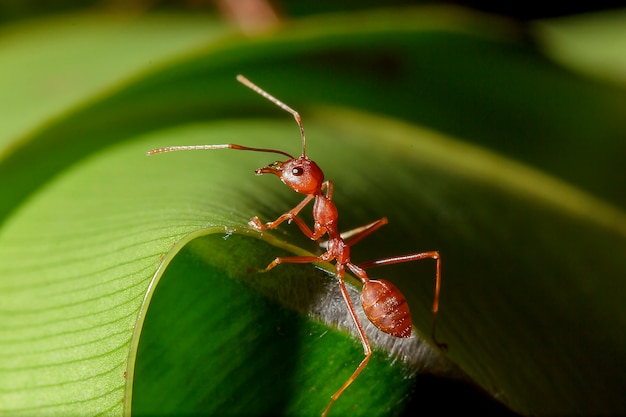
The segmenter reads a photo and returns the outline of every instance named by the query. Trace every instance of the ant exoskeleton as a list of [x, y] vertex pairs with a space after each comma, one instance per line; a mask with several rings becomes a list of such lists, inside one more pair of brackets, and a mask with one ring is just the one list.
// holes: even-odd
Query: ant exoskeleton
[[[394, 285], [387, 281], [370, 279], [366, 273], [366, 268], [430, 259], [436, 260], [436, 278], [433, 308], [432, 339], [439, 348], [446, 349], [446, 345], [437, 341], [435, 334], [441, 279], [441, 259], [438, 251], [430, 251], [386, 258], [367, 262], [357, 265], [351, 262], [349, 248], [389, 222], [385, 217], [349, 232], [340, 235], [337, 227], [338, 211], [332, 200], [333, 190], [333, 183], [328, 180], [324, 181], [324, 174], [317, 164], [306, 156], [306, 140], [300, 114], [254, 84], [242, 75], [238, 75], [237, 80], [286, 111], [293, 115], [300, 129], [302, 142], [302, 155], [297, 158], [283, 151], [229, 144], [165, 147], [149, 151], [148, 155], [159, 153], [183, 150], [231, 149], [275, 153], [283, 155], [290, 159], [284, 162], [278, 161], [255, 171], [257, 175], [270, 173], [279, 177], [283, 183], [293, 190], [306, 196], [299, 204], [273, 221], [264, 224], [255, 215], [248, 224], [257, 230], [276, 229], [283, 221], [294, 222], [306, 236], [317, 242], [327, 234], [328, 240], [319, 244], [327, 250], [320, 256], [277, 257], [264, 270], [268, 271], [282, 263], [310, 263], [335, 261], [335, 268], [341, 293], [358, 333], [364, 349], [364, 358], [350, 377], [332, 396], [329, 404], [321, 416], [325, 417], [334, 403], [363, 370], [369, 361], [372, 352], [369, 341], [357, 316], [344, 281], [344, 276], [346, 268], [362, 281], [363, 285], [361, 297], [362, 306], [367, 317], [377, 328], [386, 333], [399, 338], [408, 338], [411, 334], [412, 322], [408, 305], [403, 295]], [[314, 225], [313, 230], [297, 215], [311, 200], [314, 200], [313, 213]]]

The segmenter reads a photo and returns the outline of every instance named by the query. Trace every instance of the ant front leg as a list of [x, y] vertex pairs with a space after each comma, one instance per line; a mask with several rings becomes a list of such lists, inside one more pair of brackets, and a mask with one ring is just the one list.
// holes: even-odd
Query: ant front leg
[[[316, 222], [315, 232], [300, 218], [298, 216], [299, 213], [311, 200], [316, 199], [316, 206], [321, 196], [315, 192], [314, 194], [308, 194], [296, 207], [280, 216], [274, 221], [263, 224], [257, 216], [254, 217], [247, 223], [252, 227], [260, 231], [277, 228], [279, 225], [285, 221], [289, 222], [294, 221], [305, 236], [313, 240], [318, 240], [322, 235], [326, 233], [326, 228], [320, 228]], [[332, 196], [332, 181], [325, 181], [321, 186], [321, 191], [326, 190], [326, 198], [330, 203]]]
[[295, 221], [303, 233], [309, 238], [314, 234], [311, 230], [301, 219], [297, 217], [298, 213], [316, 196], [313, 195], [307, 195], [296, 207], [280, 216], [274, 221], [266, 223], [265, 224], [261, 222], [258, 216], [255, 216], [247, 223], [252, 227], [259, 231], [263, 231], [267, 229], [276, 229], [279, 225], [285, 221], [292, 222], [290, 221]]
[[438, 341], [436, 335], [436, 330], [438, 311], [439, 298], [441, 285], [441, 257], [438, 251], [428, 251], [430, 252], [425, 252], [387, 258], [371, 261], [359, 264], [358, 267], [364, 269], [372, 267], [397, 264], [401, 263], [417, 261], [425, 259], [432, 259], [436, 260], [436, 278], [434, 298], [432, 309], [433, 315], [432, 338], [435, 344], [442, 350], [447, 350], [447, 344]]

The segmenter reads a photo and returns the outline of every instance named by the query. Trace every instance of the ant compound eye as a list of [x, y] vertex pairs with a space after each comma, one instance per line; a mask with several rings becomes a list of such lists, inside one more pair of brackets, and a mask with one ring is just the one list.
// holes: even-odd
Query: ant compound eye
[[299, 158], [290, 160], [284, 163], [280, 175], [281, 181], [287, 185], [293, 190], [299, 193], [306, 194], [319, 194], [323, 181], [323, 174], [317, 165], [312, 161], [305, 157], [301, 157]]

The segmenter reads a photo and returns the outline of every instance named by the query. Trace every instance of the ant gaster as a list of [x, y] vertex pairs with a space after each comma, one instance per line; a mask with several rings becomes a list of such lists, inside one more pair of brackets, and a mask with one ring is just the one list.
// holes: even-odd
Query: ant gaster
[[[334, 403], [363, 370], [371, 357], [372, 352], [368, 338], [357, 316], [344, 281], [344, 277], [346, 268], [363, 282], [361, 301], [366, 316], [377, 328], [386, 333], [399, 338], [407, 338], [411, 336], [412, 323], [408, 305], [402, 293], [392, 284], [385, 280], [374, 280], [369, 278], [366, 272], [366, 268], [429, 259], [436, 259], [436, 277], [433, 310], [432, 339], [438, 347], [445, 350], [447, 346], [437, 341], [435, 334], [441, 279], [441, 258], [438, 251], [430, 251], [386, 258], [367, 262], [357, 265], [351, 262], [349, 248], [389, 222], [385, 217], [361, 227], [343, 234], [337, 230], [338, 211], [332, 199], [333, 193], [333, 183], [328, 180], [324, 181], [324, 174], [320, 167], [306, 156], [306, 140], [300, 114], [254, 84], [242, 75], [238, 75], [237, 80], [286, 111], [293, 115], [300, 129], [302, 142], [302, 155], [297, 158], [283, 151], [229, 144], [165, 147], [149, 151], [148, 155], [173, 151], [188, 150], [232, 149], [281, 154], [289, 159], [284, 162], [277, 161], [265, 167], [256, 170], [256, 175], [271, 174], [278, 176], [283, 183], [296, 192], [307, 196], [298, 205], [271, 222], [263, 223], [255, 215], [248, 224], [258, 231], [277, 228], [283, 221], [294, 222], [308, 238], [318, 241], [326, 235], [328, 240], [319, 244], [327, 250], [321, 256], [296, 256], [275, 258], [264, 270], [268, 271], [282, 263], [310, 263], [335, 261], [335, 268], [341, 293], [359, 335], [364, 351], [364, 358], [350, 377], [332, 396], [329, 404], [321, 416], [325, 417]], [[314, 200], [313, 212], [314, 224], [313, 230], [297, 215], [312, 200]]]

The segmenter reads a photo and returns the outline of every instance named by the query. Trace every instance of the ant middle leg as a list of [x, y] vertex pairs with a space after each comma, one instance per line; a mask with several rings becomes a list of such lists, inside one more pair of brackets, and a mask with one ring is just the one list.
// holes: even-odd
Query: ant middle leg
[[352, 246], [376, 231], [380, 228], [388, 223], [388, 219], [385, 217], [366, 225], [365, 225], [341, 234], [342, 237], [349, 246]]
[[[388, 223], [388, 219], [384, 217], [366, 225], [344, 232], [340, 234], [341, 237], [345, 242], [348, 246], [352, 246], [367, 237], [374, 232], [380, 228]], [[328, 241], [319, 242], [319, 246], [323, 248], [328, 248]]]

